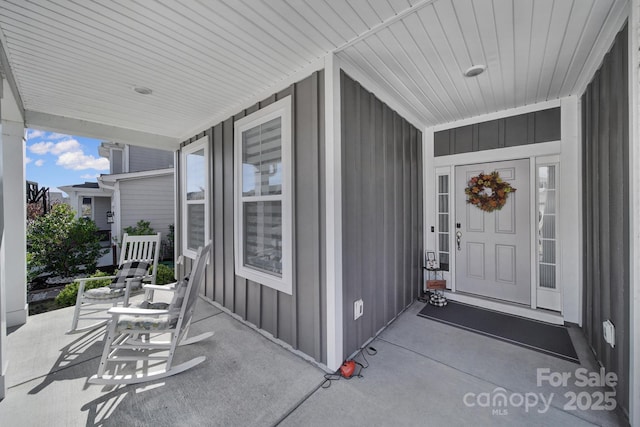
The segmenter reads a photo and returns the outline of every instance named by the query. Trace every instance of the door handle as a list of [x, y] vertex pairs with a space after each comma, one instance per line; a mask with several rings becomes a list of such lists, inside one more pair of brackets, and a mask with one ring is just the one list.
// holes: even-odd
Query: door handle
[[457, 251], [461, 251], [461, 241], [462, 233], [461, 231], [457, 231], [456, 234]]

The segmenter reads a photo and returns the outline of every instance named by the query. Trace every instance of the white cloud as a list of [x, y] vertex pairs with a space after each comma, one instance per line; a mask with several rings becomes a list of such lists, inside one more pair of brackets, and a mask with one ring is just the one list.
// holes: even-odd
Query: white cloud
[[42, 159], [39, 159], [34, 162], [35, 167], [36, 166], [39, 167], [44, 166], [42, 165], [46, 162]]
[[109, 170], [109, 161], [105, 158], [97, 158], [91, 155], [86, 155], [83, 151], [79, 150], [64, 153], [59, 156], [56, 162], [56, 164], [65, 168], [65, 169], [78, 170], [90, 169], [101, 170]]
[[77, 140], [73, 139], [68, 140], [59, 142], [54, 144], [50, 151], [53, 155], [60, 155], [67, 152], [71, 152], [82, 151], [81, 146]]
[[31, 145], [27, 147], [32, 153], [42, 155], [46, 154], [50, 151], [54, 144], [51, 142], [39, 142]]
[[43, 155], [49, 153], [56, 155], [60, 155], [64, 153], [69, 152], [82, 151], [82, 148], [78, 141], [74, 139], [70, 139], [56, 143], [48, 141], [44, 141], [33, 144], [27, 147], [30, 151], [36, 154]]
[[85, 179], [94, 179], [99, 177], [101, 175], [99, 174], [83, 174], [85, 175], [81, 175], [80, 178]]
[[[56, 164], [66, 169], [77, 170], [95, 169], [96, 170], [109, 170], [109, 163], [108, 159], [85, 154], [82, 146], [77, 140], [61, 134], [51, 134], [49, 138], [61, 136], [61, 137], [68, 138], [59, 142], [43, 141], [31, 144], [27, 147], [30, 152], [39, 155], [51, 154], [57, 156]], [[41, 167], [44, 163], [44, 160], [39, 160], [34, 164]], [[83, 178], [94, 178], [97, 176], [91, 175]], [[32, 160], [27, 158], [26, 163]]]
[[24, 162], [25, 165], [33, 161], [32, 160], [32, 159], [26, 156], [25, 155]]
[[69, 135], [62, 134], [58, 133], [50, 133], [47, 137], [47, 139], [56, 140], [60, 139], [69, 138]]
[[45, 135], [45, 132], [40, 130], [37, 130], [27, 129], [25, 133], [25, 137], [27, 141], [28, 140], [40, 137]]

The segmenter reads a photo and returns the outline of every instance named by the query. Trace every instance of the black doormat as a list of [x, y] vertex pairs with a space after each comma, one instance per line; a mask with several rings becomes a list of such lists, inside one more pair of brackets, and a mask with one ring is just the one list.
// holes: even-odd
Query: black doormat
[[446, 307], [437, 307], [427, 304], [417, 315], [508, 342], [576, 363], [580, 362], [572, 343], [566, 327], [549, 324], [475, 307], [465, 304], [450, 301]]

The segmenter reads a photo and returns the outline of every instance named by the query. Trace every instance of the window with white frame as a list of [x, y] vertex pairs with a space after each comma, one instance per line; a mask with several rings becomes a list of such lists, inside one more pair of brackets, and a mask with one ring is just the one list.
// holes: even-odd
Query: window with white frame
[[240, 276], [289, 294], [292, 294], [292, 231], [291, 208], [292, 204], [291, 165], [291, 98], [287, 97], [237, 121], [235, 125], [235, 261], [236, 273]]
[[93, 198], [91, 197], [82, 197], [81, 199], [80, 216], [84, 218], [93, 219]]
[[182, 239], [184, 254], [194, 259], [198, 248], [205, 245], [206, 238], [209, 229], [208, 218], [208, 165], [209, 153], [207, 136], [183, 148], [181, 156], [182, 178]]
[[557, 173], [558, 165], [554, 164], [544, 164], [537, 167], [538, 185], [538, 222], [537, 231], [538, 243], [537, 241], [539, 271], [538, 278], [538, 285], [542, 288], [557, 290], [557, 260], [556, 256], [557, 248], [557, 209], [558, 203], [557, 180]]
[[449, 237], [449, 224], [450, 220], [449, 209], [449, 171], [436, 173], [437, 183], [437, 240], [438, 260], [440, 268], [445, 271], [449, 271], [450, 260]]

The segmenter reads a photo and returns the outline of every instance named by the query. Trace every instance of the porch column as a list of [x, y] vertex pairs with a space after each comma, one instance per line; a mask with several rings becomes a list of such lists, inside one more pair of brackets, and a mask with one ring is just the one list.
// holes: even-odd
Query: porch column
[[11, 268], [3, 268], [5, 284], [6, 310], [6, 321], [8, 327], [26, 324], [28, 309], [26, 298], [26, 206], [24, 156], [25, 147], [23, 142], [24, 126], [22, 122], [5, 120], [2, 116], [0, 141], [2, 170], [3, 201], [2, 212], [4, 228], [4, 242], [5, 246], [3, 266], [11, 266]]
[[333, 52], [325, 56], [325, 114], [326, 196], [326, 272], [327, 300], [326, 304], [327, 352], [327, 367], [333, 371], [339, 368], [343, 360], [343, 317], [342, 270], [342, 204], [341, 133], [340, 68], [337, 58]]

